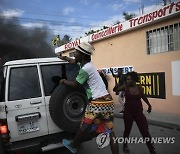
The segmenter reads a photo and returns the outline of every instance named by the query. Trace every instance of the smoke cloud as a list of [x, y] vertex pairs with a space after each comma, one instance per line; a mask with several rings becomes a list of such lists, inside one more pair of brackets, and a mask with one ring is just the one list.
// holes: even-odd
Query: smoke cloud
[[22, 59], [33, 58], [54, 57], [55, 55], [51, 47], [51, 42], [47, 43], [48, 35], [50, 31], [49, 31], [47, 27], [39, 28], [26, 28], [20, 25], [18, 18], [13, 18], [7, 19], [1, 16], [0, 17], [0, 56], [2, 59], [4, 64], [6, 61], [13, 60]]

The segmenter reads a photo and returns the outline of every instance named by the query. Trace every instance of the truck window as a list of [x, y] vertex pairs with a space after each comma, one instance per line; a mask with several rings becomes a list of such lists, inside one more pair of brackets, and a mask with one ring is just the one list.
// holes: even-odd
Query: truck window
[[59, 80], [62, 79], [62, 64], [53, 64], [51, 65], [42, 65], [41, 67], [43, 82], [45, 94], [45, 96], [49, 96], [59, 84]]
[[75, 80], [75, 79], [78, 74], [80, 67], [79, 65], [75, 64], [69, 64], [69, 63], [65, 65], [66, 73], [67, 80]]
[[40, 97], [41, 95], [40, 85], [39, 80], [37, 68], [36, 66], [27, 66], [29, 67], [24, 67], [12, 68], [10, 71], [9, 91], [8, 100], [12, 101], [13, 100], [18, 100], [31, 98]]

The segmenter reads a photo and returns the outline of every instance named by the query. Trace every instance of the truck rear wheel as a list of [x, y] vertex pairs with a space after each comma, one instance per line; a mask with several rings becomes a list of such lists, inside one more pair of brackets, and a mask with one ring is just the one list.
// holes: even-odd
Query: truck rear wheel
[[88, 100], [83, 88], [82, 87], [74, 88], [62, 84], [57, 87], [52, 94], [50, 100], [49, 109], [51, 117], [55, 124], [60, 128], [68, 132], [76, 132], [80, 125], [81, 120], [83, 117], [86, 106], [88, 102]]

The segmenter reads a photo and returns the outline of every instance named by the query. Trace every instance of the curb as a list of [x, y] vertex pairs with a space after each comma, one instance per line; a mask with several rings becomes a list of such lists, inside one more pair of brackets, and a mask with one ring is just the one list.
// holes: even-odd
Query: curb
[[[179, 131], [180, 131], [180, 125], [170, 123], [159, 121], [148, 119], [147, 118], [148, 124], [157, 126], [165, 128], [174, 130]], [[115, 112], [114, 117], [123, 119], [123, 115], [121, 114], [116, 113]]]

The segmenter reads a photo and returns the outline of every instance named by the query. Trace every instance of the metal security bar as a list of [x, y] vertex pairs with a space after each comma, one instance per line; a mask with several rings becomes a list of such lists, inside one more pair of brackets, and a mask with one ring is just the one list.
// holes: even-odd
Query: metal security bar
[[175, 24], [151, 30], [146, 32], [147, 51], [147, 54], [161, 53], [166, 52], [180, 50], [180, 23], [175, 23]]

